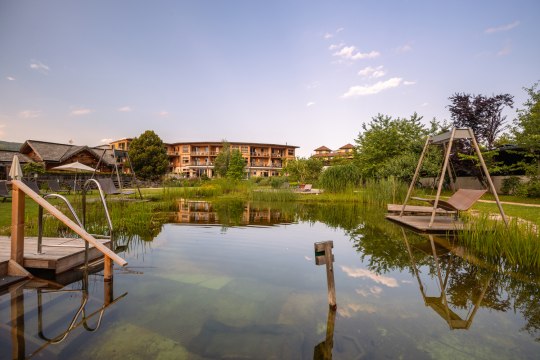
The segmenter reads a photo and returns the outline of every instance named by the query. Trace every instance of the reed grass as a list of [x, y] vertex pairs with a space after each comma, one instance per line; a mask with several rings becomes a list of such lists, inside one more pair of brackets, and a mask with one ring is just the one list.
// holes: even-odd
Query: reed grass
[[458, 241], [474, 252], [484, 255], [492, 261], [502, 261], [502, 265], [506, 267], [532, 269], [540, 269], [540, 235], [537, 225], [530, 222], [525, 222], [515, 218], [509, 220], [508, 229], [502, 220], [495, 220], [487, 214], [482, 214], [478, 216], [465, 215], [464, 219], [466, 231], [460, 232], [457, 236]]

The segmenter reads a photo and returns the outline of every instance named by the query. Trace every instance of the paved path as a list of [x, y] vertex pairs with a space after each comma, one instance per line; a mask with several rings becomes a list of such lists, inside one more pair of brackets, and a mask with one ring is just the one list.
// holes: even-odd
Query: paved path
[[[540, 207], [540, 204], [533, 204], [523, 203], [511, 202], [501, 201], [501, 204], [508, 205], [512, 205], [530, 207]], [[478, 202], [496, 204], [496, 201], [492, 200], [478, 200]]]

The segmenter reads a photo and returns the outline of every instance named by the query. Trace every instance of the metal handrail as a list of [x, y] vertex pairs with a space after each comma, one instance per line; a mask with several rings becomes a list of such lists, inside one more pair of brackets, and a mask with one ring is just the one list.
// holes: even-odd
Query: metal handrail
[[98, 250], [105, 255], [106, 259], [108, 258], [121, 266], [126, 266], [127, 262], [102, 243], [98, 241], [83, 228], [77, 224], [36, 193], [20, 180], [12, 180], [12, 187], [14, 184], [16, 190], [22, 192], [27, 195], [39, 205], [45, 208], [50, 213], [70, 228], [84, 240], [87, 247], [89, 242]]
[[[37, 250], [38, 254], [42, 254], [42, 249], [43, 227], [43, 207], [40, 205], [38, 209], [38, 235]], [[54, 193], [50, 194], [43, 195], [43, 198], [48, 198], [55, 197], [60, 199], [64, 201], [73, 216], [80, 227], [84, 227], [81, 222], [71, 204], [67, 198], [59, 194]]]
[[86, 220], [86, 194], [90, 187], [91, 183], [94, 183], [97, 187], [106, 216], [107, 221], [109, 226], [109, 236], [112, 236], [113, 228], [112, 222], [109, 213], [104, 193], [98, 181], [92, 178], [86, 181], [83, 186], [82, 193], [83, 218], [82, 223], [84, 227]]

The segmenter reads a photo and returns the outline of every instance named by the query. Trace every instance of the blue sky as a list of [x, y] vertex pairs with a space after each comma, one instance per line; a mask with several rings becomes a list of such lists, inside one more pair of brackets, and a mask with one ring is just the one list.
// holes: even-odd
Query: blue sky
[[[431, 118], [448, 119], [448, 97], [456, 92], [491, 94], [511, 93], [519, 107], [527, 97], [522, 89], [540, 80], [540, 1], [224, 1], [14, 1], [0, 0], [0, 139], [8, 141], [45, 140], [56, 142], [95, 145], [114, 139], [137, 136], [145, 130], [152, 129], [166, 142], [218, 140], [286, 143], [300, 146], [298, 153], [307, 157], [321, 144], [334, 149], [354, 140], [366, 122], [379, 113], [404, 117], [416, 111], [428, 122]], [[508, 111], [508, 119], [514, 118], [514, 111]]]

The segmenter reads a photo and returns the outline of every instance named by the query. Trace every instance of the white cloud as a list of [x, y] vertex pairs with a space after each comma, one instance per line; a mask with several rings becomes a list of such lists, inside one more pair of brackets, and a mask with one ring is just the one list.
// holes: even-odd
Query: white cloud
[[325, 39], [329, 39], [333, 37], [333, 35], [329, 33], [325, 33], [324, 37]]
[[396, 47], [396, 52], [401, 53], [405, 53], [413, 50], [412, 46], [410, 44], [406, 44], [401, 46], [400, 45], [397, 49]]
[[93, 112], [93, 110], [86, 108], [78, 108], [73, 110], [72, 110], [70, 114], [74, 116], [80, 116], [87, 115]]
[[422, 107], [426, 107], [430, 104], [427, 102], [422, 103], [420, 106]]
[[341, 48], [345, 45], [344, 43], [341, 43], [337, 44], [331, 44], [328, 49], [331, 50], [335, 50]]
[[380, 53], [376, 51], [372, 51], [368, 53], [362, 53], [358, 51], [357, 50], [355, 46], [345, 46], [339, 51], [334, 53], [333, 56], [335, 56], [350, 60], [354, 60], [374, 58], [380, 56]]
[[350, 87], [348, 91], [341, 97], [347, 98], [356, 96], [360, 96], [371, 95], [376, 94], [384, 90], [397, 87], [402, 83], [402, 78], [398, 78], [394, 77], [385, 81], [380, 81], [372, 85], [368, 85], [354, 86]]
[[388, 287], [399, 287], [398, 281], [394, 278], [376, 274], [376, 273], [366, 269], [358, 268], [350, 268], [346, 266], [341, 266], [341, 268], [349, 277], [356, 278], [366, 278]]
[[47, 74], [50, 70], [49, 66], [46, 65], [41, 62], [36, 60], [32, 60], [30, 66], [31, 69]]
[[102, 142], [100, 143], [104, 143], [108, 144], [112, 142], [114, 140], [110, 138], [105, 138], [100, 140]]
[[18, 115], [20, 118], [27, 119], [40, 117], [42, 111], [40, 110], [24, 110], [20, 112], [19, 113]]
[[499, 32], [503, 32], [508, 31], [520, 25], [520, 21], [514, 21], [514, 22], [500, 26], [496, 27], [491, 27], [484, 30], [484, 33], [487, 34], [491, 34]]
[[161, 111], [157, 114], [162, 117], [167, 117], [169, 114], [169, 112], [165, 111]]
[[117, 109], [120, 112], [130, 112], [133, 110], [128, 106], [123, 106], [125, 107], [121, 107]]
[[370, 78], [378, 78], [383, 76], [387, 73], [383, 70], [383, 65], [381, 65], [374, 68], [374, 67], [369, 66], [362, 69], [358, 72], [359, 75]]
[[341, 27], [337, 29], [336, 32], [336, 33], [340, 33], [341, 32], [345, 30], [343, 29], [345, 28]]
[[314, 103], [316, 102], [308, 102], [306, 105], [306, 107], [310, 107], [316, 104]]
[[10, 81], [15, 81], [16, 79], [15, 78], [11, 76], [7, 76], [6, 79]]
[[403, 85], [412, 85], [416, 84], [416, 81], [405, 81], [404, 80]]

